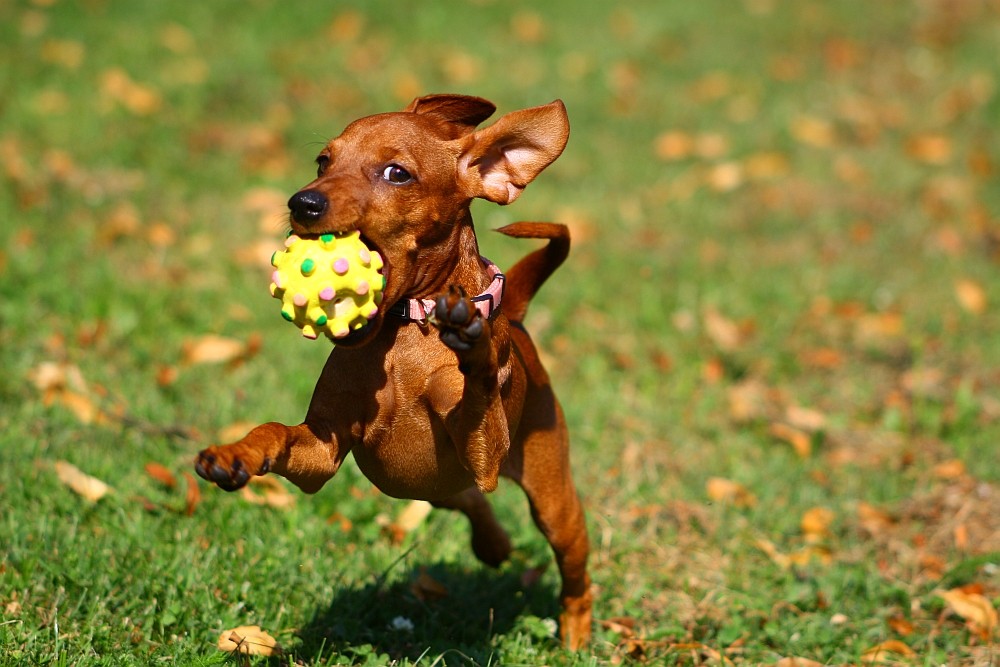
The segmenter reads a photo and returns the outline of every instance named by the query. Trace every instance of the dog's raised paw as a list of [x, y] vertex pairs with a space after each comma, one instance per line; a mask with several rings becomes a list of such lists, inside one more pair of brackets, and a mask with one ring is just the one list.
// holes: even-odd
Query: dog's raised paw
[[235, 491], [245, 486], [253, 474], [265, 474], [269, 466], [269, 461], [266, 459], [256, 472], [252, 472], [242, 459], [228, 454], [218, 447], [211, 447], [200, 452], [195, 460], [195, 470], [199, 476], [227, 491]]
[[447, 293], [436, 298], [433, 323], [439, 330], [441, 339], [444, 344], [455, 351], [460, 352], [469, 350], [476, 341], [481, 338], [484, 330], [484, 321], [482, 315], [461, 286], [451, 285]]

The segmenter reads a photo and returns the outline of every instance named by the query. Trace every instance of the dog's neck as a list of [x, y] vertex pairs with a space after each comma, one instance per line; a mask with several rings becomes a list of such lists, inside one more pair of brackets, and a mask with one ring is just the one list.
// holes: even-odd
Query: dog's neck
[[[480, 255], [479, 260], [490, 277], [489, 286], [482, 292], [471, 299], [484, 318], [489, 319], [500, 309], [505, 283], [505, 277], [495, 263]], [[387, 311], [389, 314], [407, 321], [423, 323], [432, 316], [437, 303], [431, 299], [424, 299], [410, 298], [400, 300]]]
[[493, 262], [481, 256], [471, 216], [467, 211], [452, 228], [451, 237], [419, 261], [418, 278], [409, 293], [390, 307], [388, 313], [406, 321], [423, 323], [433, 316], [435, 301], [432, 297], [444, 293], [450, 284], [462, 286], [468, 293], [477, 295], [471, 298], [484, 317], [489, 318], [499, 309], [503, 292], [504, 276]]

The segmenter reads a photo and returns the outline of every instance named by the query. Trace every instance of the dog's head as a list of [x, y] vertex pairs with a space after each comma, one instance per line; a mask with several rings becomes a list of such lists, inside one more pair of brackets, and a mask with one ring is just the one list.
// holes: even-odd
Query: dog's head
[[359, 230], [365, 243], [382, 254], [387, 281], [379, 314], [366, 326], [336, 343], [354, 346], [368, 341], [380, 327], [388, 306], [405, 297], [429, 298], [437, 295], [427, 293], [441, 273], [454, 266], [460, 253], [477, 251], [461, 244], [463, 230], [471, 230], [470, 201], [478, 197], [504, 205], [513, 202], [525, 187], [563, 151], [569, 135], [568, 119], [562, 101], [506, 114], [495, 123], [477, 132], [476, 127], [495, 111], [495, 106], [483, 98], [455, 95], [434, 95], [416, 99], [402, 111], [369, 116], [351, 123], [340, 136], [330, 141], [317, 157], [317, 178], [289, 199], [291, 228], [300, 237]]

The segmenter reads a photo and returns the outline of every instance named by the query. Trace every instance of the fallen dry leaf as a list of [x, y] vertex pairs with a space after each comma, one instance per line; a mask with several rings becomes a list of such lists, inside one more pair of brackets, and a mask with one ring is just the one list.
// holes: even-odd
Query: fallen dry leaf
[[792, 427], [811, 433], [816, 433], [826, 429], [826, 416], [818, 410], [795, 405], [788, 405], [785, 410], [785, 415], [784, 420]]
[[778, 393], [758, 379], [751, 377], [742, 380], [729, 387], [727, 394], [730, 416], [733, 421], [738, 424], [744, 424], [773, 417], [777, 411]]
[[817, 541], [824, 539], [830, 535], [830, 527], [835, 517], [834, 512], [828, 508], [822, 507], [815, 507], [806, 511], [803, 515], [800, 522], [800, 526], [808, 541]]
[[331, 525], [336, 523], [341, 531], [341, 532], [346, 533], [353, 529], [353, 522], [347, 517], [339, 512], [334, 512], [326, 519], [326, 523]]
[[809, 659], [797, 657], [785, 657], [774, 663], [773, 667], [823, 667], [823, 664]]
[[115, 67], [102, 73], [100, 91], [104, 98], [119, 104], [135, 115], [146, 116], [158, 111], [162, 104], [162, 98], [156, 90], [149, 86], [135, 82], [123, 69]]
[[887, 623], [892, 630], [897, 634], [901, 636], [909, 636], [913, 634], [915, 630], [915, 627], [913, 623], [907, 619], [901, 616], [894, 616], [888, 619]]
[[721, 351], [728, 352], [736, 350], [744, 343], [747, 336], [747, 328], [721, 314], [715, 307], [709, 306], [704, 309], [703, 316], [703, 322], [706, 335]]
[[785, 176], [790, 170], [789, 160], [784, 154], [776, 152], [761, 152], [748, 156], [744, 162], [744, 170], [748, 178], [753, 181], [760, 181]]
[[769, 430], [770, 435], [789, 444], [800, 458], [808, 458], [812, 452], [812, 439], [809, 433], [782, 422], [776, 422], [770, 425]]
[[792, 121], [790, 129], [793, 137], [803, 144], [820, 148], [827, 148], [835, 144], [836, 136], [833, 124], [828, 120], [812, 116], [799, 116]]
[[192, 516], [201, 500], [201, 495], [200, 488], [196, 479], [190, 472], [185, 471], [184, 476], [186, 481], [187, 487], [185, 499], [185, 516]]
[[794, 566], [804, 567], [815, 561], [826, 565], [832, 562], [832, 554], [829, 549], [815, 545], [810, 545], [796, 551], [786, 554], [780, 551], [771, 541], [764, 539], [757, 539], [756, 546], [760, 549], [775, 563], [783, 569], [788, 569]]
[[979, 593], [969, 592], [961, 588], [956, 588], [951, 590], [937, 591], [937, 595], [945, 600], [951, 610], [970, 624], [972, 628], [985, 636], [989, 636], [998, 625], [998, 613], [988, 598]]
[[913, 135], [907, 141], [905, 147], [906, 153], [915, 160], [926, 164], [937, 165], [945, 164], [950, 160], [952, 153], [952, 141], [946, 136], [932, 133]]
[[270, 656], [281, 654], [281, 649], [275, 639], [259, 626], [242, 626], [229, 630], [225, 630], [220, 634], [217, 645], [220, 650], [228, 652], [238, 652], [250, 655]]
[[956, 298], [960, 306], [967, 312], [974, 315], [978, 315], [982, 314], [986, 311], [988, 303], [985, 289], [978, 283], [970, 279], [960, 279], [955, 284], [955, 292]]
[[740, 187], [743, 183], [745, 179], [743, 166], [738, 162], [734, 161], [728, 161], [711, 166], [706, 175], [706, 181], [708, 185], [713, 191], [723, 193], [730, 192]]
[[107, 417], [89, 396], [67, 389], [52, 395], [53, 401], [60, 404], [74, 414], [80, 422], [84, 424], [99, 423], [106, 423]]
[[598, 622], [602, 627], [611, 631], [623, 637], [627, 638], [635, 636], [635, 628], [637, 624], [635, 618], [625, 617], [619, 617], [615, 618], [603, 619]]
[[388, 527], [393, 537], [394, 541], [401, 542], [404, 537], [422, 524], [433, 508], [429, 502], [418, 500], [413, 500], [408, 503], [399, 513], [396, 518]]
[[96, 502], [113, 490], [106, 483], [81, 471], [75, 466], [65, 461], [60, 460], [55, 462], [55, 468], [58, 479], [76, 493], [90, 502]]
[[658, 136], [655, 140], [654, 145], [654, 149], [656, 154], [661, 160], [670, 161], [682, 160], [691, 156], [694, 150], [694, 140], [691, 135], [677, 131], [667, 131]]
[[45, 406], [60, 404], [74, 414], [81, 423], [106, 423], [109, 419], [107, 414], [99, 407], [91, 396], [90, 389], [79, 368], [72, 364], [52, 362], [42, 362], [28, 373], [28, 378], [42, 394], [42, 401]]
[[871, 535], [876, 536], [881, 535], [895, 525], [895, 520], [886, 512], [867, 503], [862, 502], [857, 505], [857, 514], [861, 528]]
[[936, 478], [946, 480], [954, 480], [959, 479], [966, 474], [966, 467], [964, 461], [957, 459], [950, 459], [937, 464], [933, 468], [933, 473]]
[[900, 657], [910, 658], [915, 657], [916, 653], [906, 644], [899, 640], [887, 640], [876, 645], [864, 651], [861, 656], [862, 662], [869, 664], [876, 663], [887, 663], [894, 662]]
[[420, 601], [432, 601], [442, 599], [448, 597], [449, 593], [446, 587], [428, 574], [423, 568], [420, 574], [417, 578], [411, 585], [411, 591]]
[[[250, 482], [240, 490], [241, 497], [252, 504], [269, 506], [278, 509], [288, 509], [295, 505], [295, 497], [281, 483], [275, 476], [255, 476], [250, 478]], [[262, 487], [262, 494], [255, 493], [250, 487]]]
[[223, 363], [235, 361], [242, 358], [248, 351], [247, 344], [237, 339], [210, 334], [186, 341], [183, 347], [183, 355], [185, 363], [189, 365]]
[[147, 474], [155, 480], [170, 488], [176, 487], [177, 481], [175, 476], [164, 466], [155, 462], [150, 462], [145, 465], [145, 470]]
[[258, 425], [258, 422], [244, 421], [238, 421], [223, 427], [217, 431], [216, 436], [219, 442], [224, 443], [232, 443], [240, 440], [250, 432], [254, 428]]
[[737, 507], [748, 508], [755, 506], [757, 502], [756, 496], [740, 483], [720, 477], [710, 477], [706, 483], [706, 491], [709, 498], [715, 501], [733, 505]]

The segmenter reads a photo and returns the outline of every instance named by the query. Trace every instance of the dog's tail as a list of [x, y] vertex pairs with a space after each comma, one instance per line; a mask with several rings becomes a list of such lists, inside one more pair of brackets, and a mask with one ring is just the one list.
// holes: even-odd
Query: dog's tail
[[517, 222], [495, 230], [511, 237], [522, 238], [549, 239], [549, 244], [528, 254], [520, 260], [507, 272], [502, 305], [503, 311], [510, 321], [519, 322], [523, 321], [531, 299], [549, 276], [561, 265], [568, 255], [570, 246], [569, 228], [562, 224], [542, 222]]

